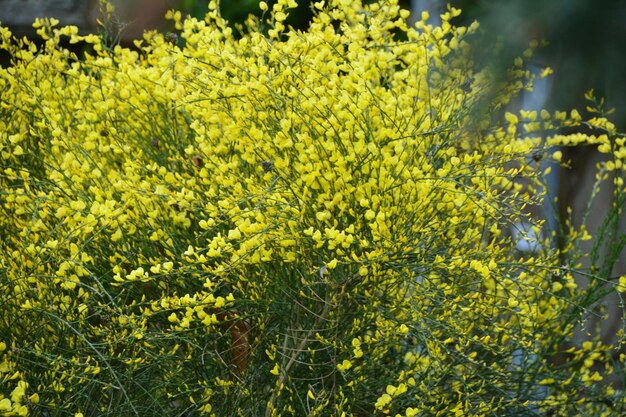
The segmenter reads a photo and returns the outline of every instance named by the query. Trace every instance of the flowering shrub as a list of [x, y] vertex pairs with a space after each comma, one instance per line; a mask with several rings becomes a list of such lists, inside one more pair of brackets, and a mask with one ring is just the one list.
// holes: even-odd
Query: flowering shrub
[[[320, 1], [307, 32], [288, 30], [282, 23], [295, 2], [284, 0], [274, 5], [261, 21], [251, 18], [237, 37], [221, 18], [215, 2], [203, 22], [170, 12], [181, 38], [148, 32], [135, 51], [107, 44], [97, 35], [79, 36], [76, 27], [57, 28], [52, 18], [35, 22], [44, 44], [14, 39], [6, 28], [0, 29], [0, 47], [12, 55], [12, 66], [0, 71], [0, 232], [0, 414], [55, 416], [199, 415], [220, 416], [423, 416], [614, 415], [624, 408], [622, 393], [602, 383], [603, 375], [621, 370], [621, 364], [607, 361], [611, 348], [592, 341], [577, 345], [570, 340], [593, 296], [618, 284], [597, 278], [585, 291], [576, 286], [576, 242], [589, 236], [582, 230], [572, 230], [562, 251], [551, 249], [547, 239], [532, 256], [519, 252], [505, 230], [521, 217], [539, 238], [540, 222], [522, 213], [540, 201], [542, 173], [527, 155], [547, 155], [552, 145], [596, 144], [613, 157], [600, 174], [612, 173], [616, 193], [623, 193], [624, 140], [602, 115], [584, 123], [576, 112], [504, 114], [504, 105], [531, 81], [519, 60], [513, 64], [507, 83], [495, 83], [488, 69], [472, 65], [469, 38], [478, 26], [454, 27], [448, 21], [460, 12], [450, 7], [440, 28], [429, 25], [426, 13], [413, 29], [394, 0], [365, 4], [352, 0]], [[586, 124], [604, 130], [599, 135], [557, 135], [558, 129]], [[87, 44], [81, 58], [66, 49], [66, 42]]]

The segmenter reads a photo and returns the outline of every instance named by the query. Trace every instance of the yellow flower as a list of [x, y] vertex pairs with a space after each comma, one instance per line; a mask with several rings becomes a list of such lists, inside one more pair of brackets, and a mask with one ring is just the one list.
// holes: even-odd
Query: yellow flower
[[7, 398], [2, 398], [4, 399], [0, 399], [0, 411], [5, 411], [10, 412], [12, 409], [12, 405], [11, 400]]
[[341, 364], [337, 364], [337, 369], [341, 372], [343, 373], [350, 369], [352, 366], [352, 364], [350, 360], [344, 359]]
[[271, 371], [269, 372], [274, 375], [279, 375], [280, 371], [280, 368], [278, 364], [275, 364], [275, 365]]
[[544, 78], [552, 74], [553, 72], [552, 68], [548, 67], [547, 67], [543, 69], [540, 75], [541, 78]]

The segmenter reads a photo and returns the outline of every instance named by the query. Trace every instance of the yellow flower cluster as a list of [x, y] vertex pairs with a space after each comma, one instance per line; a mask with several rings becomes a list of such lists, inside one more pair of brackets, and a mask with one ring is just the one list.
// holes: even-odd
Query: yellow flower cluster
[[[594, 395], [608, 395], [592, 365], [608, 355], [606, 346], [572, 348], [568, 364], [557, 366], [553, 358], [573, 332], [576, 302], [584, 300], [570, 269], [561, 268], [563, 254], [547, 249], [531, 258], [520, 255], [504, 229], [542, 196], [531, 192], [542, 176], [525, 157], [542, 149], [541, 133], [581, 123], [579, 114], [524, 112], [495, 121], [514, 94], [530, 85], [521, 61], [514, 63], [506, 83], [495, 82], [489, 69], [472, 64], [469, 38], [478, 26], [454, 27], [449, 21], [461, 11], [449, 7], [438, 27], [429, 24], [427, 13], [411, 28], [396, 1], [330, 0], [315, 3], [315, 17], [306, 31], [286, 29], [286, 18], [296, 2], [281, 0], [271, 6], [261, 1], [267, 20], [250, 17], [239, 35], [229, 28], [212, 1], [204, 21], [168, 13], [180, 35], [180, 42], [150, 31], [133, 51], [45, 18], [34, 23], [44, 44], [14, 39], [6, 28], [0, 30], [0, 47], [12, 55], [12, 66], [0, 71], [0, 300], [0, 415], [65, 415], [356, 416], [363, 415], [438, 416], [529, 415], [550, 409], [559, 414], [585, 406], [589, 412], [611, 413]], [[624, 140], [608, 141], [615, 133], [603, 118], [589, 123], [609, 129], [605, 136], [550, 136], [547, 144], [608, 144], [616, 159], [611, 168], [623, 171]], [[67, 49], [67, 43], [81, 47], [80, 55]]]

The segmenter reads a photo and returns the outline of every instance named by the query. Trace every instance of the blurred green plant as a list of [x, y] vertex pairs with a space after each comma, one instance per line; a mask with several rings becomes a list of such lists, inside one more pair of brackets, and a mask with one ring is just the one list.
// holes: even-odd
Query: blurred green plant
[[[254, 0], [231, 0], [233, 1], [220, 2], [220, 10], [223, 17], [232, 22], [238, 22], [243, 23], [249, 14], [254, 14], [259, 12], [258, 1]], [[208, 0], [180, 0], [180, 6], [181, 10], [185, 11], [197, 18], [203, 18], [208, 10]]]
[[[249, 15], [254, 15], [261, 17], [262, 12], [259, 8], [259, 0], [233, 0], [219, 2], [220, 13], [223, 18], [229, 22], [231, 26], [240, 25], [244, 24]], [[308, 0], [298, 2], [298, 6], [293, 10], [287, 20], [288, 24], [300, 29], [306, 28], [313, 16], [311, 8], [313, 1]], [[208, 10], [209, 0], [181, 0], [180, 9], [185, 12], [198, 19], [202, 19]], [[275, 0], [267, 2], [270, 7], [277, 2]]]

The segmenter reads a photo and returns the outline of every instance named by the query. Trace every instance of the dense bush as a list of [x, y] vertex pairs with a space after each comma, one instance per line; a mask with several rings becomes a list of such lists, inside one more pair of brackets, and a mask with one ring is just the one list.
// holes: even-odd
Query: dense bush
[[[515, 221], [534, 225], [527, 239], [540, 237], [541, 222], [526, 214], [542, 199], [542, 173], [533, 159], [559, 159], [552, 145], [596, 144], [612, 157], [599, 173], [623, 196], [624, 139], [600, 116], [584, 123], [577, 112], [504, 113], [507, 102], [531, 82], [520, 59], [511, 66], [508, 83], [495, 83], [489, 69], [472, 64], [469, 38], [477, 26], [453, 27], [448, 21], [460, 11], [449, 8], [440, 27], [431, 27], [425, 14], [413, 29], [404, 23], [408, 13], [389, 0], [366, 5], [354, 0], [319, 1], [308, 31], [287, 30], [282, 23], [294, 1], [281, 1], [259, 21], [251, 17], [243, 33], [235, 36], [212, 3], [205, 20], [180, 20], [180, 13], [170, 12], [180, 36], [147, 33], [135, 51], [107, 44], [98, 35], [79, 36], [75, 27], [57, 28], [52, 18], [35, 22], [44, 44], [14, 39], [2, 28], [0, 46], [12, 55], [12, 66], [0, 71], [0, 306], [0, 414], [44, 416], [304, 416], [433, 416], [618, 415], [623, 408], [623, 394], [602, 383], [603, 376], [622, 369], [608, 360], [611, 346], [571, 340], [592, 302], [618, 282], [597, 278], [583, 291], [573, 279], [580, 270], [576, 242], [589, 237], [584, 230], [570, 230], [562, 250], [553, 249], [550, 240], [529, 242], [536, 254], [519, 253], [507, 230]], [[595, 126], [598, 135], [558, 134], [560, 127]], [[87, 44], [80, 58], [65, 48], [66, 42]]]

